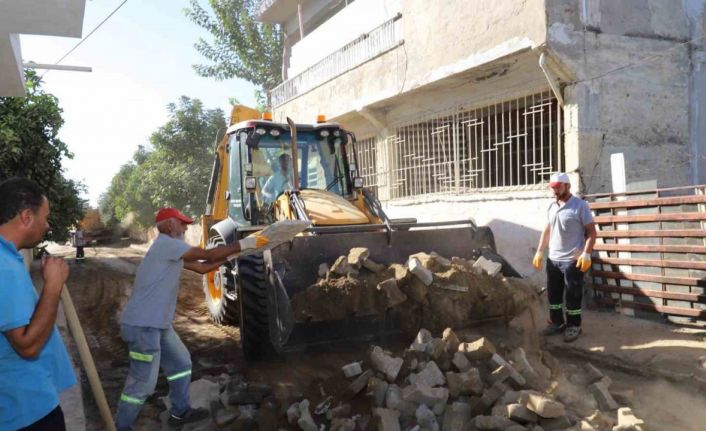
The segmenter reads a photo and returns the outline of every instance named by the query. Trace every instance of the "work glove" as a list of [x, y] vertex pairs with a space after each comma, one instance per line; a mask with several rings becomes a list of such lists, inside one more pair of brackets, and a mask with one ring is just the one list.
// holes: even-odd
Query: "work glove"
[[537, 270], [540, 270], [542, 266], [543, 255], [544, 255], [543, 251], [539, 250], [535, 253], [532, 263], [533, 267]]
[[579, 257], [577, 261], [576, 267], [580, 269], [582, 272], [586, 272], [591, 268], [592, 262], [590, 254], [588, 254], [584, 252]]
[[265, 247], [269, 243], [269, 239], [265, 236], [259, 233], [255, 233], [239, 241], [241, 251], [242, 250], [253, 249], [257, 249]]

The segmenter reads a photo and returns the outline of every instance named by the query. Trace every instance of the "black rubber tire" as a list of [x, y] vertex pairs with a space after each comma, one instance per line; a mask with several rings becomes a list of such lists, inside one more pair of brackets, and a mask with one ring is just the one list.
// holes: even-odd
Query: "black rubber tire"
[[[208, 291], [208, 275], [204, 274], [203, 279], [205, 299], [212, 321], [219, 324], [234, 326], [238, 325], [240, 321], [240, 309], [234, 275], [232, 274], [233, 266], [230, 262], [227, 262], [219, 268], [225, 281], [224, 285], [226, 293], [225, 292], [218, 303], [214, 303]], [[208, 249], [226, 244], [219, 234], [213, 233], [209, 240], [206, 248]]]
[[241, 343], [245, 359], [251, 361], [273, 356], [275, 352], [270, 340], [268, 312], [268, 293], [269, 283], [264, 260], [262, 254], [243, 256], [238, 259], [238, 279], [240, 311], [241, 320], [240, 325]]

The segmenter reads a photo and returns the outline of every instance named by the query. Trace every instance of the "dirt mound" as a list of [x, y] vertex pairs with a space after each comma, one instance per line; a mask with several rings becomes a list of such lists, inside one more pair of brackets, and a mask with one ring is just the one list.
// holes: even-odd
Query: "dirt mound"
[[421, 326], [437, 333], [447, 327], [458, 328], [494, 319], [508, 321], [521, 312], [537, 296], [536, 289], [521, 279], [506, 278], [501, 275], [490, 275], [472, 262], [457, 258], [449, 260], [439, 256], [423, 253], [413, 254], [408, 262], [382, 267], [367, 260], [360, 261], [360, 251], [347, 256], [343, 256], [337, 259], [329, 270], [314, 284], [292, 298], [292, 308], [295, 319], [300, 322], [340, 320], [353, 316], [382, 316], [389, 312], [401, 314], [405, 331], [415, 335]]

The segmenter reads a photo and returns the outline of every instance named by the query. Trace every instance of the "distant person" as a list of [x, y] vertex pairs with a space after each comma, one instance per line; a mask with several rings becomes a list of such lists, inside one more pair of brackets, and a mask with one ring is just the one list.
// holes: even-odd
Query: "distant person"
[[156, 224], [159, 234], [147, 252], [137, 271], [132, 292], [120, 320], [122, 337], [128, 343], [130, 365], [127, 380], [119, 402], [116, 423], [118, 431], [130, 430], [141, 410], [145, 401], [153, 392], [157, 382], [160, 366], [167, 379], [170, 390], [171, 409], [168, 421], [171, 426], [177, 426], [202, 420], [210, 416], [208, 410], [201, 408], [193, 409], [189, 403], [189, 387], [191, 380], [191, 359], [188, 351], [172, 327], [172, 321], [175, 313], [180, 275], [183, 267], [201, 274], [212, 271], [225, 263], [228, 257], [243, 250], [264, 247], [269, 241], [266, 237], [255, 234], [234, 243], [206, 250], [186, 244], [183, 239], [188, 225], [193, 223], [192, 219], [173, 208], [163, 208], [156, 215]]
[[41, 242], [49, 227], [47, 220], [50, 212], [49, 202], [40, 187], [30, 179], [12, 178], [0, 183], [0, 299], [0, 330], [4, 335], [0, 340], [0, 430], [65, 430], [64, 416], [59, 403], [59, 393], [74, 385], [76, 381], [66, 349], [55, 325], [61, 291], [70, 271], [63, 258], [44, 256], [40, 270], [45, 286], [39, 296], [33, 285], [19, 250], [33, 248]]
[[[581, 322], [584, 273], [591, 268], [591, 255], [597, 236], [594, 220], [587, 202], [571, 194], [570, 190], [571, 186], [568, 175], [564, 173], [556, 173], [550, 177], [550, 186], [555, 199], [548, 208], [548, 222], [541, 235], [537, 251], [533, 260], [533, 266], [540, 271], [545, 248], [549, 248], [546, 271], [550, 321], [542, 333], [548, 336], [563, 333], [565, 342], [575, 341], [581, 333]], [[563, 310], [565, 304], [565, 315]]]
[[76, 249], [76, 261], [80, 263], [85, 259], [84, 248], [86, 243], [83, 230], [79, 226], [74, 232], [72, 237], [73, 239], [74, 246]]
[[291, 189], [293, 181], [291, 169], [291, 156], [286, 153], [280, 155], [278, 159], [279, 163], [279, 170], [277, 171], [268, 179], [263, 187], [262, 192], [265, 202], [270, 203], [274, 202], [277, 197], [283, 192], [288, 189]]

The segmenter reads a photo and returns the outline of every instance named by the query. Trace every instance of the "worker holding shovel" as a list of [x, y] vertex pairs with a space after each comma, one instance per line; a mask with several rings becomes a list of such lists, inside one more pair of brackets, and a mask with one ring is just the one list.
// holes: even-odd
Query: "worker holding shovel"
[[156, 221], [159, 234], [148, 251], [138, 269], [131, 295], [121, 317], [121, 334], [129, 348], [130, 367], [124, 390], [120, 398], [116, 420], [117, 431], [130, 430], [148, 396], [152, 394], [156, 385], [160, 366], [164, 372], [169, 383], [171, 407], [168, 421], [171, 426], [177, 426], [202, 420], [210, 416], [208, 410], [201, 408], [193, 409], [189, 403], [189, 387], [191, 379], [191, 359], [188, 351], [172, 327], [172, 320], [175, 313], [180, 275], [183, 268], [203, 274], [218, 268], [230, 256], [245, 250], [261, 249], [271, 241], [263, 234], [254, 234], [230, 245], [226, 245], [207, 250], [188, 245], [183, 239], [187, 226], [194, 221], [174, 208], [163, 208], [156, 214]]
[[0, 340], [0, 431], [12, 430], [65, 431], [64, 415], [59, 404], [59, 393], [74, 385], [76, 381], [66, 349], [55, 325], [60, 296], [69, 271], [63, 258], [44, 256], [41, 269], [44, 286], [42, 293], [38, 296], [23, 262], [23, 258], [18, 251], [32, 248], [41, 242], [49, 228], [47, 219], [50, 211], [48, 200], [39, 186], [31, 180], [20, 178], [12, 178], [0, 183], [0, 299], [0, 330], [4, 335]]

